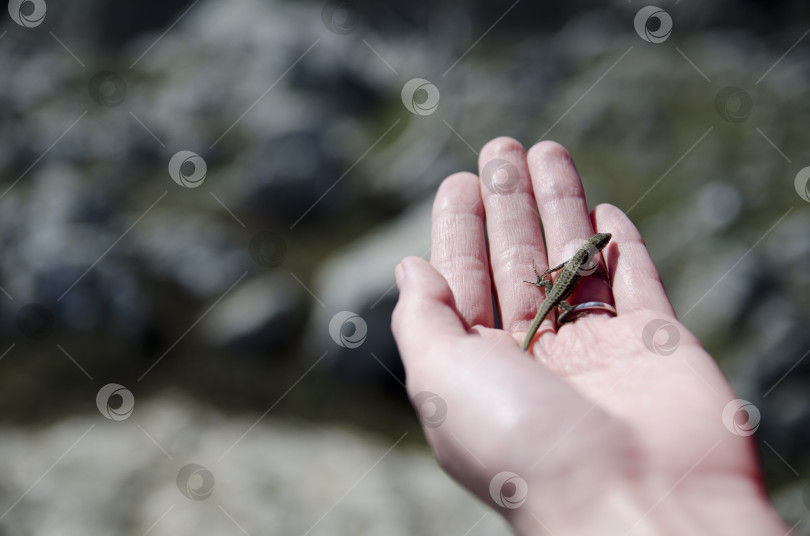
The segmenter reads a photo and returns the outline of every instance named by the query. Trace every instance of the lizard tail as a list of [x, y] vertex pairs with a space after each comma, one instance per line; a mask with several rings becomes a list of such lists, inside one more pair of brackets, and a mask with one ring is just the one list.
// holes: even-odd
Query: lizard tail
[[541, 323], [548, 315], [554, 307], [550, 302], [542, 304], [529, 328], [522, 344], [522, 351], [527, 351]]

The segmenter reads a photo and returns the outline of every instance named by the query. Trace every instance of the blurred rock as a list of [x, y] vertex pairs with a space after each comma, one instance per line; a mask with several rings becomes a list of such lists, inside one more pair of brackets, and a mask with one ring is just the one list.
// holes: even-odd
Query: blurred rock
[[[337, 368], [347, 370], [359, 377], [374, 377], [387, 381], [391, 379], [375, 360], [366, 358], [371, 352], [390, 369], [399, 371], [401, 367], [390, 331], [390, 318], [397, 294], [393, 273], [394, 268], [406, 255], [427, 256], [430, 246], [430, 218], [432, 199], [416, 205], [388, 224], [378, 227], [348, 246], [338, 254], [324, 260], [315, 276], [312, 288], [325, 307], [315, 307], [304, 338], [309, 355], [319, 355], [325, 350], [329, 350], [330, 358]], [[368, 336], [358, 348], [341, 347], [330, 334], [330, 324], [335, 315], [342, 311], [350, 311], [360, 316], [368, 327]]]
[[265, 353], [293, 345], [300, 336], [307, 312], [305, 291], [296, 285], [291, 285], [291, 278], [279, 271], [247, 280], [234, 289], [206, 318], [202, 326], [206, 338], [214, 345], [231, 349], [248, 350], [255, 353]]
[[[138, 260], [148, 267], [156, 278], [170, 280], [191, 294], [201, 297], [212, 297], [225, 291], [246, 271], [252, 266], [247, 246], [247, 236], [234, 224], [225, 224], [203, 213], [192, 211], [168, 210], [157, 207], [133, 229], [129, 238], [131, 251]], [[214, 200], [210, 198], [210, 207], [218, 207]]]
[[125, 335], [136, 333], [146, 320], [146, 306], [142, 297], [142, 281], [136, 277], [121, 251], [106, 251], [126, 229], [128, 210], [122, 206], [114, 189], [94, 190], [69, 166], [44, 165], [34, 177], [25, 177], [34, 187], [27, 196], [22, 195], [23, 187], [9, 191], [5, 201], [15, 206], [14, 210], [0, 214], [0, 235], [6, 245], [1, 267], [4, 286], [15, 301], [0, 302], [0, 309], [16, 308], [27, 302], [38, 302], [46, 306], [63, 327], [83, 331], [107, 328]]
[[306, 130], [262, 137], [246, 152], [244, 173], [247, 180], [231, 188], [238, 189], [235, 195], [240, 204], [256, 214], [265, 214], [268, 220], [280, 222], [288, 226], [304, 215], [317, 219], [322, 214], [339, 214], [347, 209], [346, 195], [338, 191], [319, 199], [337, 179], [342, 172], [330, 152], [322, 131], [314, 126]]
[[[309, 534], [320, 536], [465, 534], [474, 526], [476, 535], [509, 535], [505, 522], [447, 478], [427, 451], [390, 440], [361, 435], [337, 427], [294, 425], [266, 417], [257, 424], [254, 417], [230, 419], [171, 397], [142, 402], [137, 396], [133, 415], [122, 422], [108, 421], [98, 414], [72, 418], [41, 429], [26, 430], [6, 427], [0, 430], [0, 496], [4, 505], [3, 534], [53, 534], [83, 536], [99, 534], [124, 534], [181, 535], [246, 533]], [[196, 471], [180, 471], [190, 464], [197, 464]]]

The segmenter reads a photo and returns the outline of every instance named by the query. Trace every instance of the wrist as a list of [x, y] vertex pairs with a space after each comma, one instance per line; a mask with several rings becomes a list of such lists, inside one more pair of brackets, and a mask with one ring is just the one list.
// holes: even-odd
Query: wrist
[[747, 479], [695, 484], [683, 482], [673, 487], [634, 484], [613, 486], [596, 493], [589, 491], [577, 497], [551, 496], [529, 498], [521, 508], [503, 512], [517, 534], [521, 536], [574, 535], [625, 536], [665, 536], [729, 534], [740, 536], [783, 536], [788, 529], [764, 495], [758, 483]]

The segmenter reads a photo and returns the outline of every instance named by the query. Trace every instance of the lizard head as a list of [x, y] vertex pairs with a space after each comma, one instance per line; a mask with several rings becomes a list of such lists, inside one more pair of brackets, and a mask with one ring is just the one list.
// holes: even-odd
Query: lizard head
[[611, 233], [597, 233], [591, 237], [588, 241], [589, 244], [595, 247], [600, 251], [608, 244], [612, 237]]

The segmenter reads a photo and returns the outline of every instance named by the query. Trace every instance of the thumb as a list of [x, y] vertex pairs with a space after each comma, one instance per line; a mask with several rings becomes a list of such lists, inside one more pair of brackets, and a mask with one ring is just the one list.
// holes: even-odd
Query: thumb
[[466, 330], [455, 307], [455, 301], [447, 282], [441, 274], [425, 260], [419, 257], [406, 257], [395, 269], [396, 280], [400, 293], [399, 299], [392, 316], [392, 330], [406, 368], [415, 361], [426, 356], [428, 348], [449, 338], [465, 335]]

